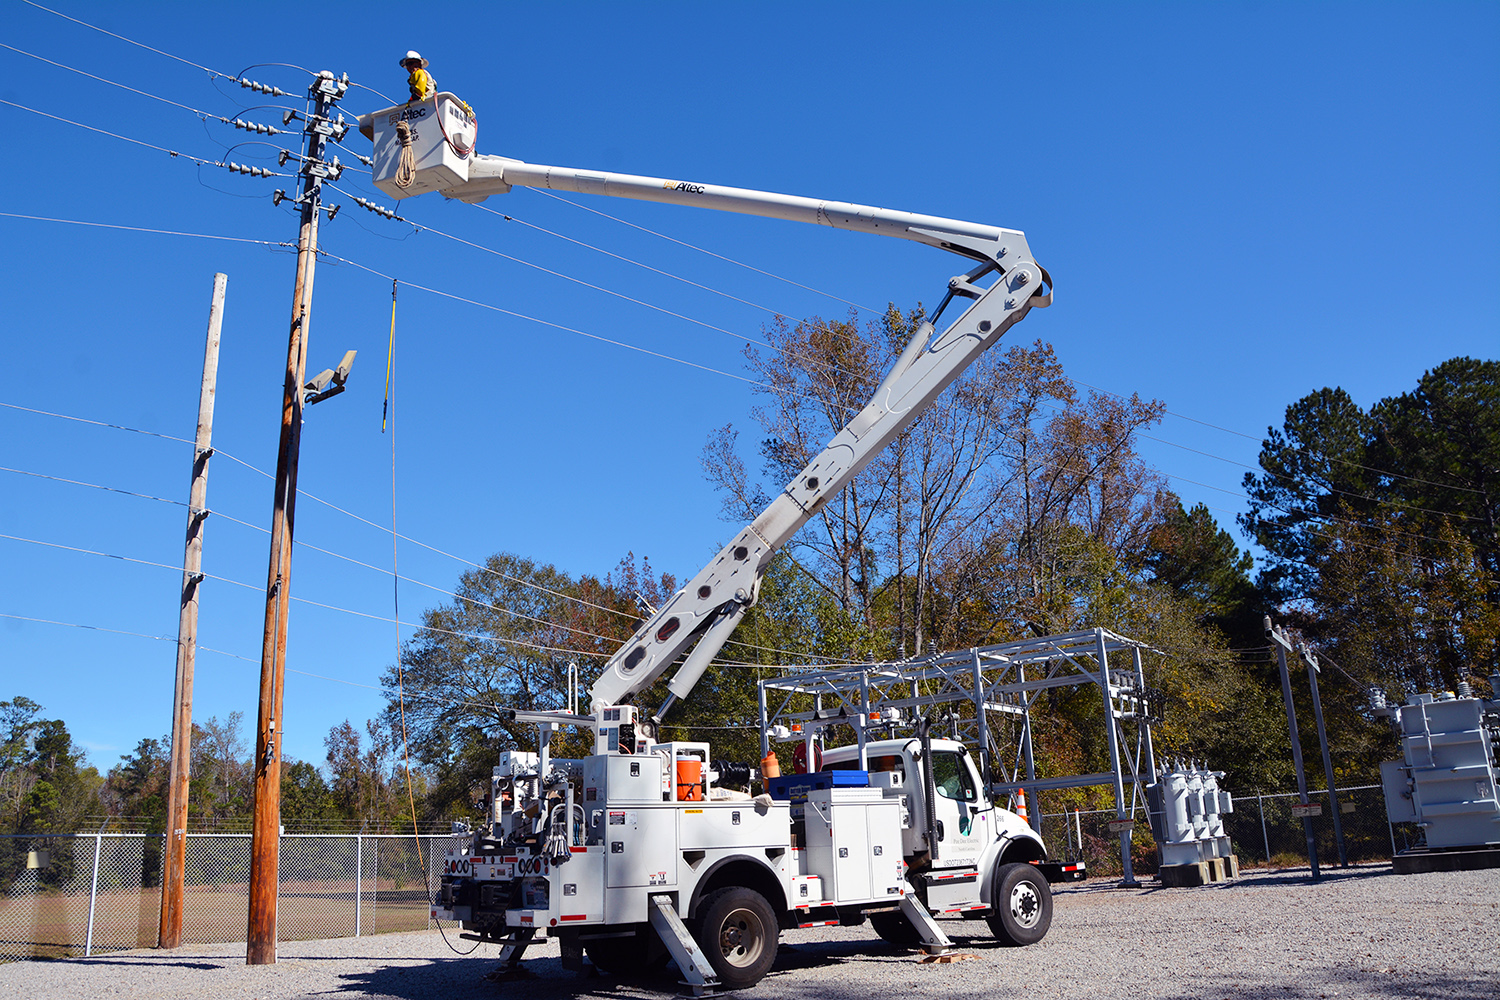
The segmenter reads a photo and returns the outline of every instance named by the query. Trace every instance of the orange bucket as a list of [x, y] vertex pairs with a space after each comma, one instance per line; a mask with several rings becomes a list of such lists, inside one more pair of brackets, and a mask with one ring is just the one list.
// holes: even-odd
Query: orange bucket
[[676, 761], [677, 801], [702, 801], [702, 762], [697, 760], [684, 758]]

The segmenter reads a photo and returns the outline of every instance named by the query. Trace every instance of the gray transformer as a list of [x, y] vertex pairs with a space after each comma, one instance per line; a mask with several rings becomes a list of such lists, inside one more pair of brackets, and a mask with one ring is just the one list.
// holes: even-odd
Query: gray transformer
[[[1500, 699], [1490, 700], [1444, 693], [1415, 695], [1404, 705], [1384, 709], [1400, 736], [1404, 759], [1382, 763], [1382, 782], [1389, 819], [1394, 823], [1407, 822], [1420, 826], [1428, 850], [1500, 846], [1500, 801], [1497, 797], [1496, 743], [1500, 740]], [[1468, 695], [1467, 685], [1462, 685], [1461, 694]]]

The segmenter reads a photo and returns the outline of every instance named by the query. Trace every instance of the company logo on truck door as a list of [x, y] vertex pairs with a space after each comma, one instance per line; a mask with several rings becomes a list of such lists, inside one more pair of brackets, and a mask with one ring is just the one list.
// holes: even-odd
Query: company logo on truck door
[[665, 189], [694, 194], [705, 194], [705, 185], [679, 181], [665, 181], [663, 185]]

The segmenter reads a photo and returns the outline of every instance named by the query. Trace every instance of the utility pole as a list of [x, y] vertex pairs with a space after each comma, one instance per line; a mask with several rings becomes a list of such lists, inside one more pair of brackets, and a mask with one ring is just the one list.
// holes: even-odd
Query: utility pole
[[1321, 672], [1317, 658], [1305, 643], [1299, 643], [1298, 650], [1307, 667], [1317, 729], [1329, 796], [1332, 823], [1341, 867], [1349, 867], [1341, 823], [1341, 805], [1337, 797], [1337, 792], [1322, 709], [1317, 676]]
[[1264, 618], [1265, 636], [1272, 641], [1276, 648], [1282, 688], [1288, 720], [1290, 739], [1298, 787], [1300, 805], [1293, 810], [1294, 816], [1300, 815], [1303, 825], [1312, 878], [1316, 880], [1321, 878], [1312, 819], [1320, 810], [1310, 803], [1308, 793], [1298, 728], [1290, 683], [1286, 654], [1293, 649], [1290, 639], [1280, 627], [1273, 628], [1269, 615]]
[[214, 278], [202, 376], [185, 545], [174, 695], [171, 769], [168, 792], [167, 841], [157, 947], [170, 949], [180, 946], [182, 930], [186, 828], [188, 812], [193, 687], [200, 583], [204, 578], [201, 568], [204, 524], [209, 512], [206, 505], [208, 463], [213, 452], [211, 441], [223, 306], [228, 276], [218, 272]]
[[[302, 194], [292, 201], [302, 209], [273, 508], [257, 726], [247, 948], [247, 965], [275, 964], [279, 858], [282, 713], [292, 545], [308, 338], [320, 211], [328, 211], [330, 220], [338, 209], [321, 206], [322, 180], [336, 178], [341, 169], [336, 157], [331, 164], [323, 162], [327, 138], [340, 139], [348, 127], [330, 118], [334, 107], [345, 92], [349, 82], [323, 70], [307, 91], [314, 108], [305, 118]], [[278, 190], [274, 201], [279, 204], [286, 194]]]

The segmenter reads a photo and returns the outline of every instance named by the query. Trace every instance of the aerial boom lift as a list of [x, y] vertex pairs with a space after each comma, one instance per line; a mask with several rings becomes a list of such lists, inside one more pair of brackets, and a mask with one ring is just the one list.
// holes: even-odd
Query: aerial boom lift
[[[516, 159], [475, 153], [462, 130], [473, 125], [452, 95], [440, 94], [428, 105], [416, 104], [363, 117], [360, 125], [375, 143], [375, 183], [397, 198], [435, 188], [447, 197], [473, 203], [520, 186], [659, 202], [791, 220], [906, 239], [947, 250], [977, 263], [966, 273], [952, 278], [932, 321], [937, 321], [956, 297], [972, 302], [940, 335], [931, 322], [923, 323], [864, 409], [787, 486], [757, 518], [739, 532], [688, 584], [652, 615], [610, 659], [590, 690], [593, 712], [622, 703], [646, 689], [681, 658], [666, 700], [644, 724], [652, 730], [676, 701], [686, 697], [757, 597], [761, 580], [773, 557], [821, 507], [913, 422], [959, 375], [1033, 308], [1051, 304], [1051, 279], [1033, 258], [1023, 233], [993, 226], [862, 205], [672, 179], [531, 164]], [[395, 179], [403, 151], [409, 152], [415, 179], [404, 188]], [[435, 129], [412, 123], [430, 117], [443, 127]], [[992, 274], [996, 277], [986, 288], [976, 282]]]
[[[512, 712], [514, 719], [540, 725], [539, 753], [505, 750], [493, 776], [489, 822], [464, 849], [449, 853], [434, 914], [458, 921], [485, 940], [506, 941], [512, 961], [542, 929], [561, 938], [565, 965], [587, 954], [607, 967], [639, 959], [641, 937], [659, 938], [697, 993], [719, 985], [750, 986], [771, 967], [778, 928], [871, 919], [882, 937], [939, 951], [952, 945], [932, 917], [983, 914], [998, 934], [1016, 945], [1040, 940], [1050, 923], [1050, 893], [1035, 864], [1046, 857], [1043, 842], [1019, 817], [993, 806], [963, 745], [931, 738], [922, 719], [918, 738], [831, 750], [827, 758], [857, 765], [858, 787], [815, 783], [798, 792], [767, 777], [757, 798], [716, 785], [724, 776], [707, 743], [657, 742], [659, 724], [676, 701], [686, 698], [758, 596], [761, 580], [776, 552], [978, 358], [1033, 308], [1051, 305], [1051, 280], [1016, 230], [866, 206], [693, 182], [539, 165], [474, 152], [475, 118], [451, 93], [434, 98], [363, 116], [360, 129], [375, 143], [373, 181], [396, 199], [431, 191], [471, 203], [522, 186], [670, 203], [792, 220], [911, 240], [961, 255], [973, 266], [951, 279], [931, 322], [923, 322], [865, 406], [768, 506], [617, 649], [591, 688], [591, 712]], [[549, 735], [559, 725], [592, 729], [595, 754], [578, 762], [549, 758]], [[665, 701], [647, 718], [630, 703], [676, 664]], [[934, 326], [957, 298], [969, 304], [940, 334]]]

